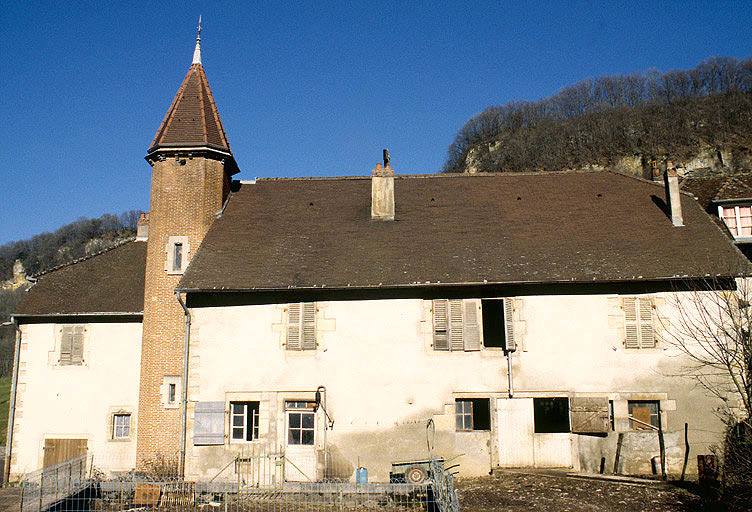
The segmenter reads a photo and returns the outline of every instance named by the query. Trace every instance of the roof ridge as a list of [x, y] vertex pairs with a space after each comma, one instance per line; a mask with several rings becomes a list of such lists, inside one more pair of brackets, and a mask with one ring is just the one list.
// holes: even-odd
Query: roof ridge
[[[395, 179], [422, 179], [439, 178], [456, 179], [482, 177], [511, 176], [551, 176], [577, 174], [596, 174], [604, 172], [599, 170], [563, 170], [559, 171], [522, 171], [463, 173], [452, 173], [394, 174]], [[368, 173], [363, 175], [323, 176], [299, 176], [277, 177], [255, 177], [255, 182], [266, 181], [323, 181], [346, 180], [363, 180], [372, 178]]]
[[130, 242], [136, 241], [136, 236], [134, 235], [118, 242], [113, 245], [95, 253], [89, 254], [68, 262], [59, 265], [29, 276], [29, 277], [34, 278], [40, 277], [58, 270], [81, 262], [103, 254], [120, 247]]

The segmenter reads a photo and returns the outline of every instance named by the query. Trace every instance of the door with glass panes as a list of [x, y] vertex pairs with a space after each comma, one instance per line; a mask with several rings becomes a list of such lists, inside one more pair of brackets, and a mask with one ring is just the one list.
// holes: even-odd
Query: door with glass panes
[[315, 437], [316, 413], [314, 412], [315, 402], [290, 400], [285, 402], [286, 430], [285, 469], [285, 480], [302, 482], [313, 481], [317, 480]]

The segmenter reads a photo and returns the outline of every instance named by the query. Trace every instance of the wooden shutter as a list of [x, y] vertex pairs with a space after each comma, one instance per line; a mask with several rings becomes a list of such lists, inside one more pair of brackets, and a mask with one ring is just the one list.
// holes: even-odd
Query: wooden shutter
[[196, 402], [194, 412], [194, 428], [193, 445], [224, 445], [225, 413], [225, 403], [220, 401], [218, 402]]
[[302, 337], [301, 350], [316, 350], [316, 304], [311, 302], [307, 302], [302, 304]]
[[449, 333], [450, 349], [453, 351], [461, 351], [464, 349], [463, 334], [464, 314], [463, 316], [463, 299], [451, 299], [449, 302]]
[[504, 318], [505, 340], [505, 351], [512, 352], [516, 350], [516, 340], [514, 331], [513, 314], [513, 299], [509, 298], [504, 298]]
[[448, 317], [448, 300], [444, 299], [435, 299], [432, 304], [433, 306], [433, 345], [435, 350], [449, 350], [448, 337], [449, 330]]
[[478, 312], [480, 305], [480, 301], [474, 299], [464, 300], [464, 314], [463, 337], [464, 351], [476, 351], [480, 350], [480, 328], [478, 320]]
[[655, 336], [653, 324], [652, 299], [648, 298], [638, 298], [639, 310], [639, 344], [640, 348], [653, 348], [655, 345]]
[[67, 325], [62, 327], [61, 332], [60, 354], [59, 365], [71, 365], [72, 361], [73, 333], [73, 326]]
[[625, 328], [625, 348], [639, 348], [639, 334], [637, 314], [637, 298], [623, 298], [623, 304]]
[[588, 397], [576, 397], [570, 399], [570, 407], [572, 427], [571, 430], [574, 433], [607, 433], [610, 429], [610, 419], [608, 398]]
[[71, 345], [71, 365], [79, 365], [83, 364], [84, 329], [84, 325], [75, 325], [73, 329]]
[[286, 346], [287, 350], [301, 350], [301, 332], [300, 328], [302, 312], [301, 311], [301, 303], [288, 304], [288, 312], [287, 335]]

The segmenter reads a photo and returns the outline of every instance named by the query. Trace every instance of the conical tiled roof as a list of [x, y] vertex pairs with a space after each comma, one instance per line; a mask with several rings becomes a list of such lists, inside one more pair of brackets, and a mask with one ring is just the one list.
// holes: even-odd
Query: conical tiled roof
[[200, 63], [194, 63], [190, 68], [148, 151], [150, 153], [160, 148], [193, 147], [207, 147], [231, 153], [230, 147], [224, 130], [203, 68]]

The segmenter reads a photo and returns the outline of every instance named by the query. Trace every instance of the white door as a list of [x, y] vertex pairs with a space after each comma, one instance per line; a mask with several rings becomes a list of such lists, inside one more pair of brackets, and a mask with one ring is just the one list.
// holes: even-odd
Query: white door
[[315, 440], [316, 422], [313, 402], [301, 401], [289, 401], [285, 402], [286, 426], [285, 473], [285, 480], [295, 482], [317, 481], [317, 466]]
[[534, 467], [534, 448], [533, 444], [534, 430], [533, 401], [530, 397], [523, 399], [497, 399], [497, 435], [499, 451], [499, 466], [504, 467]]

